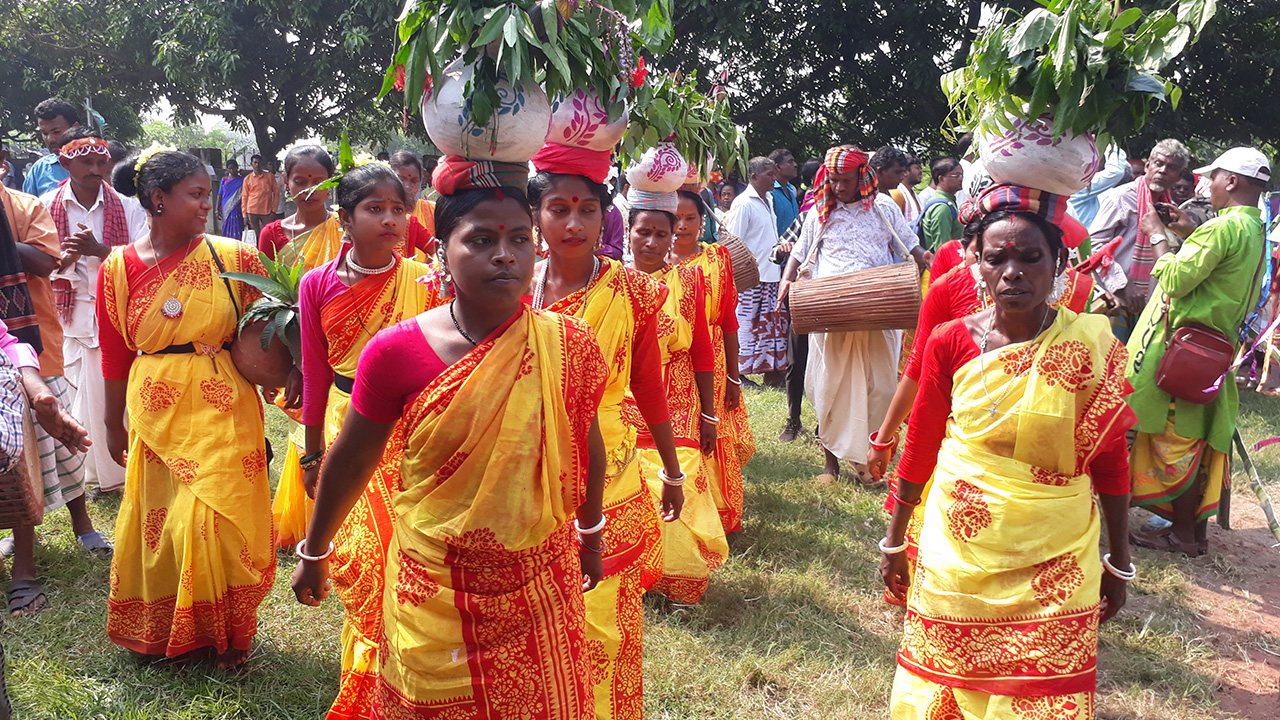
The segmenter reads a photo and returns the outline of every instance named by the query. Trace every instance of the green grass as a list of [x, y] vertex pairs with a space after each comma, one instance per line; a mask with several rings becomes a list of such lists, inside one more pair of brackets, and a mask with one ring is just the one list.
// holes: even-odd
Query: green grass
[[[646, 602], [646, 715], [652, 719], [883, 719], [893, 673], [901, 615], [881, 601], [876, 544], [884, 529], [883, 495], [843, 484], [829, 488], [814, 482], [821, 456], [808, 436], [789, 446], [775, 440], [786, 412], [783, 394], [768, 390], [747, 392], [759, 452], [748, 468], [745, 530], [731, 539], [731, 559], [715, 575], [703, 603], [693, 608]], [[251, 668], [237, 676], [206, 668], [177, 669], [143, 666], [105, 638], [108, 566], [77, 551], [65, 511], [46, 519], [37, 558], [50, 606], [34, 618], [5, 619], [3, 636], [11, 697], [21, 718], [199, 719], [262, 718], [312, 719], [322, 716], [337, 688], [341, 608], [334, 598], [317, 611], [297, 604], [287, 586], [294, 560], [281, 555], [275, 589], [261, 608], [258, 640]], [[1186, 595], [1191, 578], [1186, 562], [1139, 551], [1142, 574], [1131, 590], [1128, 608], [1102, 632], [1099, 717], [1183, 720], [1220, 717], [1212, 700], [1220, 679], [1209, 674], [1213, 654]], [[1280, 434], [1280, 400], [1246, 392], [1240, 428], [1249, 442]], [[89, 503], [99, 529], [110, 532], [118, 506], [114, 501]], [[282, 416], [273, 410], [267, 419], [277, 455], [273, 479], [284, 451]], [[1256, 457], [1264, 478], [1280, 477], [1280, 449]], [[1221, 580], [1228, 583], [1234, 570], [1223, 567]]]

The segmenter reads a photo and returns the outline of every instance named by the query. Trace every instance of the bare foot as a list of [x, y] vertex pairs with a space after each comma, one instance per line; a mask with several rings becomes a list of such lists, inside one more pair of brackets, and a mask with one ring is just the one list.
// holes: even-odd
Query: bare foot
[[243, 650], [229, 649], [227, 652], [217, 655], [215, 659], [214, 663], [217, 668], [229, 671], [237, 671], [242, 669], [246, 665], [250, 658], [251, 650]]

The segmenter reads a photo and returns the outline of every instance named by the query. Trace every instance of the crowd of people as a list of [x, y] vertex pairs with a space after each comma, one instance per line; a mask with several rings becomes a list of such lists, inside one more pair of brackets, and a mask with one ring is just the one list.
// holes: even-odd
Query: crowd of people
[[[789, 412], [778, 439], [797, 442], [805, 399], [815, 410], [824, 484], [849, 476], [868, 489], [888, 487], [882, 568], [886, 601], [906, 608], [890, 712], [894, 718], [1045, 716], [1094, 707], [1098, 626], [1124, 607], [1133, 544], [1195, 557], [1208, 552], [1207, 528], [1226, 482], [1239, 396], [1230, 370], [1212, 398], [1185, 398], [1160, 371], [1178, 328], [1207, 328], [1236, 345], [1271, 287], [1259, 199], [1271, 176], [1265, 155], [1236, 147], [1194, 172], [1186, 146], [1161, 140], [1137, 169], [1118, 151], [1076, 197], [989, 181], [966, 136], [953, 154], [924, 160], [899, 148], [837, 145], [807, 163], [785, 148], [748, 160], [746, 182], [688, 177], [677, 192], [627, 170], [615, 177], [611, 151], [567, 151], [550, 141], [527, 165], [447, 156], [434, 163], [407, 151], [342, 169], [320, 145], [290, 148], [278, 179], [258, 155], [244, 178], [231, 162], [217, 189], [199, 157], [156, 147], [122, 157], [64, 101], [52, 98], [34, 110], [49, 155], [29, 167], [22, 192], [0, 187], [0, 392], [29, 400], [47, 514], [66, 505], [79, 546], [111, 564], [106, 635], [145, 660], [239, 668], [249, 659], [260, 605], [275, 581], [277, 547], [294, 549], [296, 599], [316, 606], [333, 590], [344, 604], [340, 689], [328, 717], [641, 718], [644, 594], [697, 604], [744, 522], [744, 467], [756, 450], [742, 387], [784, 388]], [[788, 306], [801, 283], [902, 264], [917, 268], [926, 294], [914, 329], [795, 333]], [[230, 353], [239, 319], [262, 293], [235, 273], [266, 274], [261, 257], [300, 269], [300, 361], [281, 388], [251, 385]], [[25, 526], [0, 542], [11, 563], [10, 615], [31, 615], [48, 604], [34, 561], [35, 527]], [[292, 427], [274, 500], [269, 483], [263, 399], [288, 413]], [[91, 525], [85, 487], [122, 495], [113, 541]], [[739, 291], [726, 235], [748, 247], [761, 282]], [[0, 416], [0, 440], [21, 444], [21, 413]], [[1129, 507], [1152, 509], [1153, 523], [1130, 532]]]

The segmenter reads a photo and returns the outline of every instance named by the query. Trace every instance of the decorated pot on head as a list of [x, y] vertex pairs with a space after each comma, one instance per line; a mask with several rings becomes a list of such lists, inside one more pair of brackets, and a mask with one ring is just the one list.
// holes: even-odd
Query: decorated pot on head
[[1054, 140], [1052, 128], [1053, 118], [1046, 114], [1032, 123], [1015, 117], [1011, 121], [1012, 129], [997, 128], [993, 131], [979, 131], [977, 139], [980, 157], [994, 185], [1006, 184], [1037, 188], [1059, 195], [1071, 195], [1086, 187], [1099, 166], [1100, 155], [1093, 137], [1089, 135], [1078, 135], [1068, 130]]
[[608, 109], [600, 101], [596, 93], [579, 89], [567, 96], [557, 98], [551, 105], [550, 127], [545, 143], [531, 159], [536, 171], [557, 174], [580, 175], [600, 184], [606, 183], [612, 167], [612, 153], [625, 134], [629, 118], [625, 106], [617, 119], [610, 121]]
[[474, 67], [456, 60], [444, 70], [444, 79], [434, 91], [423, 95], [421, 109], [425, 129], [434, 144], [446, 155], [506, 163], [525, 163], [536, 154], [546, 141], [551, 118], [550, 104], [542, 88], [533, 83], [517, 90], [506, 78], [500, 77], [496, 88], [501, 101], [486, 125], [480, 126], [473, 121], [464, 93], [474, 74]]
[[647, 150], [637, 162], [625, 172], [632, 191], [627, 196], [633, 211], [643, 209], [660, 210], [674, 214], [678, 205], [678, 191], [688, 178], [690, 164], [671, 142], [660, 142], [657, 147]]

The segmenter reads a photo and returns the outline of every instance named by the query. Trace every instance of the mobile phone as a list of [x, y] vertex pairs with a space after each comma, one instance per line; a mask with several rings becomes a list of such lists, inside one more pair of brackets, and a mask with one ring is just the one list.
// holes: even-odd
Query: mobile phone
[[1166, 225], [1172, 224], [1174, 220], [1171, 211], [1171, 206], [1163, 203], [1157, 203], [1154, 206], [1156, 212], [1161, 221]]

